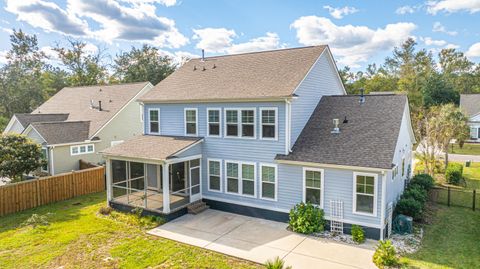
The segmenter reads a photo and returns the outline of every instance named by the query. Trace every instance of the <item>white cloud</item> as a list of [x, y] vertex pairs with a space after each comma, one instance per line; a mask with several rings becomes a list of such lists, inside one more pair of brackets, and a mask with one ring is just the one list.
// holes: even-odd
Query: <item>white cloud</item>
[[120, 1], [128, 3], [135, 5], [154, 4], [160, 4], [165, 6], [168, 7], [176, 5], [177, 1], [175, 0], [120, 0]]
[[478, 42], [474, 44], [470, 46], [470, 47], [465, 54], [467, 57], [471, 58], [476, 57], [480, 57], [480, 42]]
[[4, 27], [0, 27], [1, 30], [9, 34], [9, 35], [13, 34], [13, 30], [9, 28]]
[[458, 33], [455, 31], [450, 31], [446, 30], [445, 26], [443, 26], [440, 22], [436, 22], [433, 24], [433, 28], [432, 31], [435, 32], [440, 32], [445, 33], [452, 36], [456, 36]]
[[368, 61], [371, 57], [383, 51], [388, 51], [405, 41], [416, 27], [414, 23], [401, 23], [389, 24], [382, 28], [372, 29], [365, 26], [360, 26], [348, 25], [340, 26], [333, 23], [327, 18], [314, 16], [306, 16], [299, 18], [291, 24], [291, 28], [295, 28], [298, 42], [304, 45], [311, 45], [328, 44], [339, 59], [339, 63], [353, 67], [359, 67], [360, 63]]
[[427, 1], [427, 13], [435, 15], [439, 12], [453, 13], [462, 11], [466, 11], [470, 13], [475, 13], [480, 11], [480, 0], [444, 0], [440, 1]]
[[330, 15], [334, 18], [339, 19], [341, 19], [346, 15], [352, 14], [358, 12], [359, 10], [354, 7], [344, 6], [346, 7], [339, 8], [335, 8], [327, 5], [323, 7], [323, 8], [328, 10]]
[[280, 37], [275, 33], [267, 32], [265, 36], [260, 37], [251, 39], [247, 42], [235, 44], [228, 48], [227, 52], [232, 54], [235, 53], [241, 53], [257, 51], [271, 50], [283, 47], [280, 43]]
[[448, 43], [444, 40], [435, 40], [430, 37], [424, 37], [426, 38], [421, 37], [420, 38], [424, 43], [425, 45], [430, 46], [443, 46], [447, 44]]
[[4, 51], [0, 51], [0, 64], [6, 64], [8, 60], [7, 59], [6, 57], [8, 52], [7, 50], [2, 50]]
[[395, 13], [398, 14], [402, 15], [407, 14], [411, 14], [415, 12], [416, 8], [417, 7], [411, 7], [413, 6], [405, 5], [407, 6], [403, 6], [396, 9]]

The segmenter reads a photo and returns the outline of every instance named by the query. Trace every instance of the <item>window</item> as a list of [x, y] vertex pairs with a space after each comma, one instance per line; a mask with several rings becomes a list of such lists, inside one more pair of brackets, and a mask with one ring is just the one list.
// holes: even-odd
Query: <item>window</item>
[[323, 207], [322, 197], [323, 181], [323, 170], [321, 169], [308, 168], [304, 168], [304, 201], [318, 206]]
[[208, 163], [208, 172], [209, 176], [208, 189], [211, 191], [221, 191], [221, 161], [219, 160], [209, 160]]
[[94, 146], [93, 144], [89, 144], [87, 145], [82, 145], [72, 146], [70, 147], [71, 153], [71, 155], [77, 155], [93, 153], [94, 151]]
[[359, 214], [363, 214], [376, 216], [376, 187], [377, 175], [369, 174], [354, 173], [354, 205], [353, 212]]
[[185, 109], [185, 135], [191, 135], [196, 136], [197, 134], [197, 109]]
[[239, 170], [238, 163], [228, 162], [226, 162], [227, 186], [227, 192], [230, 193], [239, 193]]
[[237, 137], [238, 135], [238, 111], [236, 110], [226, 110], [226, 136]]
[[160, 123], [160, 113], [159, 109], [149, 109], [149, 133], [153, 134], [157, 134], [159, 133]]
[[241, 110], [241, 124], [242, 132], [241, 136], [244, 137], [254, 138], [255, 136], [255, 110]]
[[219, 137], [220, 135], [220, 120], [221, 122], [220, 115], [220, 109], [207, 109], [208, 117], [208, 127], [207, 125], [208, 132], [208, 136]]
[[45, 161], [45, 162], [41, 167], [41, 171], [44, 172], [48, 172], [48, 149], [46, 148], [42, 148], [42, 156], [41, 156], [43, 161]]
[[276, 185], [277, 171], [277, 167], [274, 165], [270, 165], [262, 164], [261, 167], [261, 198], [266, 199], [271, 199], [276, 200]]
[[242, 193], [243, 195], [254, 196], [255, 194], [255, 165], [253, 164], [249, 164], [243, 163], [241, 167], [242, 180], [241, 185]]
[[264, 139], [277, 139], [277, 109], [275, 108], [261, 108], [261, 138]]

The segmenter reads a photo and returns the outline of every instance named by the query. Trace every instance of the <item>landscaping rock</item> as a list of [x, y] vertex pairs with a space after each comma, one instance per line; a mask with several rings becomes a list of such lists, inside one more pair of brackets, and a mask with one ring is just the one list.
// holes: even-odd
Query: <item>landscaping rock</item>
[[414, 231], [414, 232], [415, 233], [402, 235], [398, 234], [393, 234], [390, 239], [396, 250], [398, 254], [408, 254], [416, 252], [419, 248], [420, 247], [423, 236], [423, 229], [419, 229]]

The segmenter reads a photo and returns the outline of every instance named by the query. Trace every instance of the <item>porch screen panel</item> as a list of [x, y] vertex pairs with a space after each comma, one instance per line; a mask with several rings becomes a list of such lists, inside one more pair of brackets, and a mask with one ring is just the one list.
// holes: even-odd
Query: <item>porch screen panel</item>
[[130, 162], [130, 177], [131, 183], [130, 187], [134, 189], [141, 190], [145, 189], [144, 179], [145, 173], [144, 168], [144, 164], [142, 163], [134, 162]]
[[[125, 161], [113, 160], [111, 161], [112, 175], [112, 179], [114, 184], [120, 182], [124, 181], [127, 179], [126, 172], [126, 163]], [[124, 183], [123, 186], [126, 186]], [[118, 184], [121, 185], [123, 184]]]
[[198, 159], [196, 160], [194, 160], [190, 161], [190, 165], [191, 185], [191, 191], [192, 195], [194, 195], [200, 193], [200, 160]]
[[153, 164], [146, 164], [147, 175], [147, 180], [148, 188], [157, 189], [161, 188], [160, 187], [158, 183], [159, 183], [157, 172], [157, 165]]

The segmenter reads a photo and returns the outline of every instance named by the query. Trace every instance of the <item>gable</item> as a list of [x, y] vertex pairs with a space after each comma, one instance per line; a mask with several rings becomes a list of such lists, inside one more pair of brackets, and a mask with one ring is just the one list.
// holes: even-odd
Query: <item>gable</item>
[[21, 134], [24, 130], [25, 129], [24, 127], [18, 120], [15, 116], [12, 116], [12, 117], [8, 124], [4, 130], [3, 133], [5, 134], [10, 133], [17, 134]]
[[25, 135], [29, 138], [38, 143], [38, 144], [42, 144], [47, 143], [46, 141], [36, 129], [31, 126], [30, 126], [25, 129], [24, 134]]

